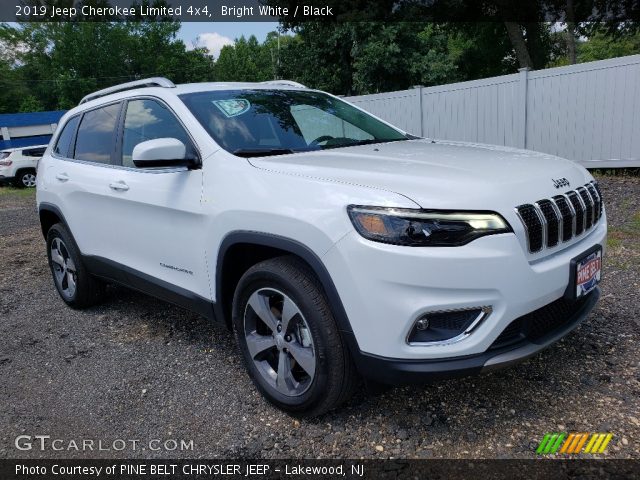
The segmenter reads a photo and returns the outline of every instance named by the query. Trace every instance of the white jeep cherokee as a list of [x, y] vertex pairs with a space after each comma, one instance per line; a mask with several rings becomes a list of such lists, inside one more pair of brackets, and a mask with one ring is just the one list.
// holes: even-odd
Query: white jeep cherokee
[[46, 145], [39, 145], [35, 146], [0, 150], [0, 183], [12, 182], [16, 187], [23, 188], [32, 188], [36, 186], [36, 174], [39, 161], [46, 149]]
[[348, 398], [360, 376], [387, 384], [423, 382], [439, 377], [480, 372], [526, 359], [566, 335], [588, 315], [598, 300], [601, 261], [606, 234], [606, 218], [598, 185], [583, 167], [564, 159], [524, 150], [413, 137], [336, 97], [288, 81], [175, 85], [166, 79], [154, 78], [114, 87], [90, 95], [64, 116], [41, 162], [37, 183], [37, 203], [55, 285], [65, 303], [79, 309], [98, 302], [106, 281], [125, 285], [190, 309], [233, 328], [251, 378], [267, 399], [285, 410], [317, 416]]

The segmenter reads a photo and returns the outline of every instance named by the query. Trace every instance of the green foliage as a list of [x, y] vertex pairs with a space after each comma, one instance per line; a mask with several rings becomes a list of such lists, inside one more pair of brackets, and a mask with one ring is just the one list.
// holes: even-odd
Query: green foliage
[[38, 99], [32, 95], [28, 95], [23, 98], [20, 104], [19, 108], [19, 112], [35, 112], [44, 110], [42, 105]]
[[640, 32], [633, 32], [627, 35], [614, 36], [608, 35], [604, 31], [599, 30], [586, 41], [578, 43], [577, 53], [578, 63], [600, 60], [629, 55], [640, 54]]
[[[10, 64], [9, 73], [0, 73], [0, 83], [7, 85], [9, 90], [0, 95], [0, 111], [14, 111], [30, 107], [48, 110], [72, 108], [87, 93], [119, 83], [151, 76], [166, 76], [177, 82], [203, 81], [213, 79], [213, 59], [202, 49], [188, 51], [182, 41], [176, 38], [180, 23], [168, 21], [147, 22], [120, 22], [116, 23], [94, 22], [61, 22], [25, 23], [16, 28], [4, 25], [0, 32], [0, 40], [16, 57], [11, 59], [4, 55], [5, 64]], [[18, 105], [10, 97], [25, 98]]]
[[273, 79], [273, 69], [271, 56], [267, 45], [261, 45], [253, 34], [247, 39], [243, 36], [236, 40], [233, 46], [228, 45], [223, 47], [217, 60], [215, 66], [216, 79], [222, 81], [262, 81]]
[[[581, 36], [577, 40], [577, 63], [589, 62], [630, 55], [640, 54], [640, 30], [627, 27], [613, 31], [608, 29], [582, 26], [580, 30]], [[566, 30], [552, 34], [552, 43], [551, 58], [547, 67], [563, 66], [569, 64], [567, 55]]]
[[[312, 87], [344, 95], [363, 94], [405, 89], [415, 85], [435, 85], [513, 73], [519, 66], [512, 43], [503, 22], [486, 22], [437, 24], [414, 22], [344, 22], [338, 23], [304, 22], [292, 26], [287, 35], [271, 32], [261, 44], [254, 36], [237, 38], [233, 45], [224, 46], [216, 61], [202, 48], [188, 50], [177, 36], [181, 24], [164, 18], [157, 21], [123, 22], [50, 22], [24, 23], [16, 27], [0, 23], [0, 113], [72, 108], [87, 93], [119, 83], [151, 76], [165, 76], [177, 83], [208, 81], [262, 81], [280, 78], [295, 80]], [[582, 62], [640, 53], [640, 32], [638, 28], [605, 29], [582, 25], [577, 44], [577, 59]], [[522, 38], [535, 69], [567, 64], [566, 31], [552, 32], [548, 23], [520, 24]]]

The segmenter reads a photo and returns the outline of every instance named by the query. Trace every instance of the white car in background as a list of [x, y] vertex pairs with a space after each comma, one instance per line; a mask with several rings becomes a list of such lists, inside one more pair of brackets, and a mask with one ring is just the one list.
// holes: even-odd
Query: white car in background
[[0, 183], [12, 182], [16, 187], [25, 188], [34, 188], [36, 185], [36, 175], [38, 163], [48, 145], [38, 145], [34, 146], [0, 150]]

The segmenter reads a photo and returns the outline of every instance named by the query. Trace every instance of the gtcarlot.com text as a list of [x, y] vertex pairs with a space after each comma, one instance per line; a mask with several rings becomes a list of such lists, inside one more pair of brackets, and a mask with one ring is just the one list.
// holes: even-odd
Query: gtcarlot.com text
[[146, 441], [142, 441], [138, 439], [123, 439], [121, 438], [112, 440], [80, 439], [69, 439], [53, 438], [49, 435], [20, 435], [15, 438], [14, 445], [16, 449], [23, 451], [37, 450], [42, 451], [80, 451], [84, 452], [99, 451], [105, 452], [112, 451], [137, 451], [141, 450], [160, 451], [194, 451], [194, 441], [181, 439], [153, 439]]

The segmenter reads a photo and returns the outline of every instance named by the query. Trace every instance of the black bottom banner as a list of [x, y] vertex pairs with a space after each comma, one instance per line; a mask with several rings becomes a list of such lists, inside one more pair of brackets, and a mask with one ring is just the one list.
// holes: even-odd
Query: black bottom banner
[[192, 460], [96, 460], [6, 459], [0, 461], [0, 476], [2, 480], [25, 479], [86, 479], [90, 478], [109, 479], [194, 479], [219, 477], [229, 480], [240, 479], [321, 478], [376, 479], [443, 479], [470, 478], [483, 480], [527, 478], [534, 479], [594, 479], [598, 478], [621, 479], [640, 479], [640, 460], [567, 460], [563, 459], [551, 460], [395, 460], [297, 460], [293, 459], [271, 460], [196, 459]]

